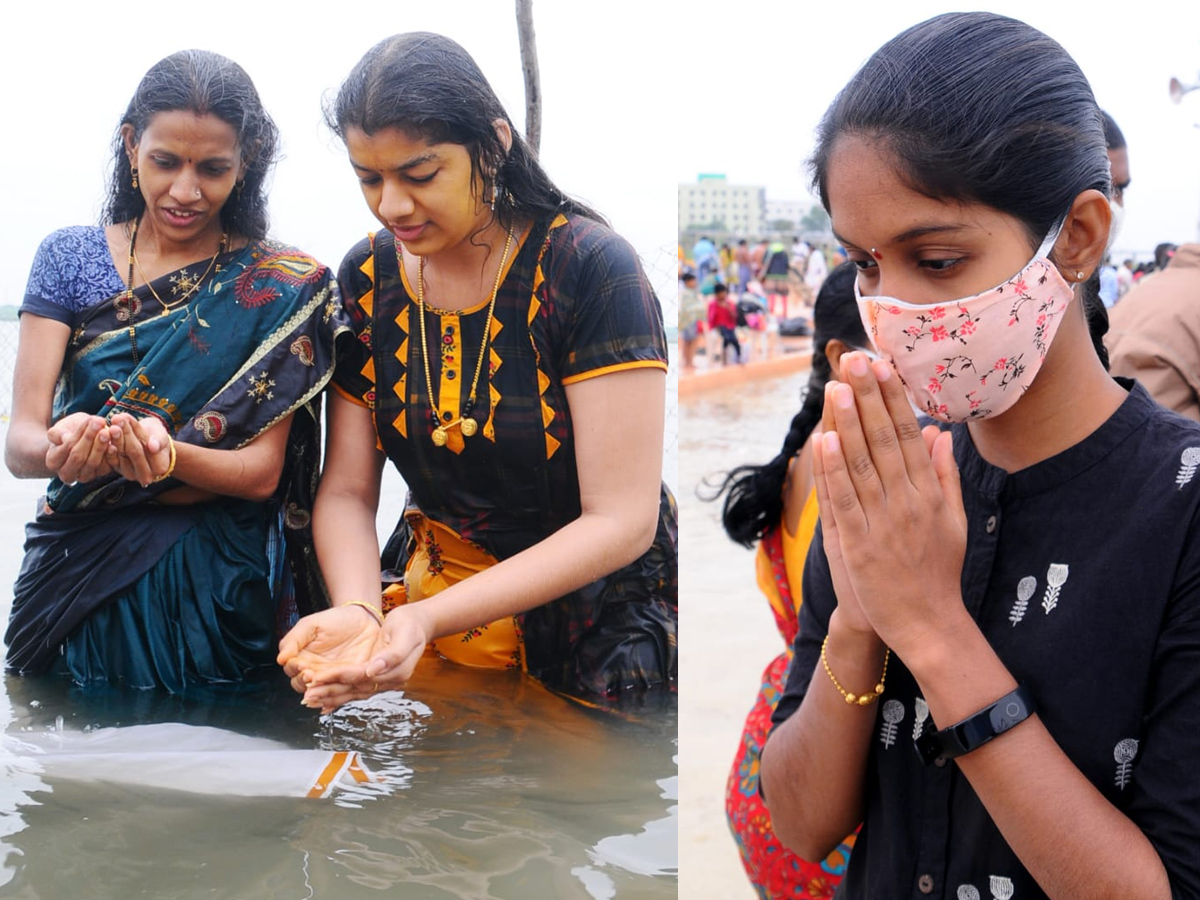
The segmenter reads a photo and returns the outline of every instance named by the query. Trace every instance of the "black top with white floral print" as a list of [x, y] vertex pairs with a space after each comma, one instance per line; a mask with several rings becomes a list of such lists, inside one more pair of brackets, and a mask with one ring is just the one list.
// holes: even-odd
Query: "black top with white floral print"
[[[989, 464], [977, 454], [965, 426], [953, 427], [969, 531], [961, 585], [966, 606], [1010, 672], [1032, 690], [1043, 724], [1083, 774], [1142, 829], [1162, 858], [1176, 897], [1200, 897], [1200, 488], [1200, 425], [1157, 406], [1139, 385], [1118, 379], [1130, 391], [1127, 400], [1097, 432], [1061, 454], [1012, 475]], [[1006, 843], [966, 779], [954, 764], [925, 767], [913, 747], [914, 735], [933, 725], [914, 678], [893, 655], [868, 762], [867, 811], [839, 898], [928, 898], [1023, 900], [1046, 896]], [[782, 722], [797, 709], [820, 662], [820, 648], [836, 603], [819, 530], [805, 568], [800, 626], [789, 680], [773, 721]], [[1129, 884], [1129, 896], [1137, 896], [1141, 885]]]

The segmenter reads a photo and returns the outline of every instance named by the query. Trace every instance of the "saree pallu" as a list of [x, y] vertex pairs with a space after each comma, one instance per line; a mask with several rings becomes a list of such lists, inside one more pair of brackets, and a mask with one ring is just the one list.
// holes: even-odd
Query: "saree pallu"
[[[111, 603], [149, 597], [180, 619], [213, 618], [223, 585], [256, 585], [230, 593], [244, 609], [235, 615], [218, 616], [230, 641], [268, 647], [286, 620], [327, 604], [311, 544], [311, 502], [315, 491], [319, 445], [319, 395], [332, 374], [335, 339], [345, 328], [334, 283], [327, 269], [305, 254], [267, 240], [219, 256], [212, 277], [187, 304], [171, 307], [172, 293], [185, 291], [191, 277], [185, 267], [137, 290], [130, 299], [123, 293], [88, 308], [76, 319], [55, 398], [54, 419], [80, 411], [107, 417], [124, 410], [138, 418], [157, 416], [177, 441], [228, 451], [242, 447], [289, 415], [293, 416], [284, 468], [275, 496], [264, 505], [224, 498], [192, 506], [157, 504], [157, 496], [182, 484], [172, 477], [144, 488], [115, 474], [71, 486], [53, 478], [37, 518], [27, 528], [26, 557], [14, 588], [14, 601], [6, 637], [8, 670], [24, 674], [44, 671], [62, 655], [77, 678], [101, 670], [129, 668], [128, 648], [108, 648], [94, 628], [86, 642], [67, 650], [82, 624]], [[113, 639], [140, 642], [146, 659], [182, 659], [194, 655], [187, 627], [168, 632], [131, 626]], [[190, 680], [239, 681], [249, 668], [243, 654], [203, 653], [213, 665], [181, 668]], [[138, 587], [163, 562], [183, 573], [167, 579], [162, 571], [145, 583], [159, 586], [148, 594]], [[167, 559], [181, 540], [189, 547], [186, 567]], [[240, 543], [257, 560], [252, 564], [227, 552]], [[136, 623], [137, 614], [118, 611], [110, 619]], [[104, 661], [109, 649], [120, 658]], [[84, 663], [83, 645], [93, 650]]]

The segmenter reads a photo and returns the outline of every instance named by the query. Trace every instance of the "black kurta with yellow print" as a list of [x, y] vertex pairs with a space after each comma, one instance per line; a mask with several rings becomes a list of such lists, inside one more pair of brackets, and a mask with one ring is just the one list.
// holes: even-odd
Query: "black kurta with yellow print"
[[[428, 397], [419, 307], [399, 264], [393, 235], [383, 231], [358, 243], [343, 263], [338, 279], [358, 342], [343, 342], [334, 384], [344, 396], [373, 410], [380, 445], [400, 472], [420, 513], [501, 560], [528, 548], [579, 516], [580, 504], [572, 424], [565, 391], [567, 384], [634, 367], [667, 368], [667, 351], [661, 308], [630, 245], [598, 222], [570, 214], [534, 224], [513, 258], [498, 290], [486, 353], [470, 415], [479, 425], [474, 435], [464, 436], [455, 422], [467, 400], [483, 343], [488, 301], [457, 312], [426, 307], [424, 328], [434, 403]], [[610, 696], [634, 689], [673, 687], [676, 673], [677, 565], [676, 505], [663, 485], [658, 532], [650, 549], [631, 565], [519, 617], [527, 670], [553, 687], [577, 694]], [[448, 426], [446, 447], [433, 443], [434, 415]]]

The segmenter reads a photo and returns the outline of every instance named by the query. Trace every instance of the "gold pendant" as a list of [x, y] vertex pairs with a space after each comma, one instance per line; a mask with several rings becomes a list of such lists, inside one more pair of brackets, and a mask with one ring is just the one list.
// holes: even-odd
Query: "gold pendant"
[[440, 448], [446, 445], [448, 438], [448, 433], [444, 427], [438, 426], [432, 433], [432, 441], [434, 445]]
[[470, 417], [462, 418], [461, 427], [461, 432], [466, 437], [470, 437], [476, 434], [478, 427], [477, 421]]

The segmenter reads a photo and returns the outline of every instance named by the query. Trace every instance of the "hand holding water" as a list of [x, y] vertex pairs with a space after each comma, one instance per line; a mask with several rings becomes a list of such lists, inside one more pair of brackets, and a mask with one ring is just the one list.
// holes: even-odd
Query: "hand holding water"
[[303, 704], [327, 712], [348, 701], [368, 697], [382, 689], [382, 685], [366, 676], [365, 669], [375, 650], [381, 629], [367, 611], [352, 605], [343, 605], [309, 615], [301, 619], [281, 640], [277, 660], [291, 680], [292, 689], [304, 695]]
[[382, 628], [375, 625], [359, 610], [353, 610], [355, 617], [350, 617], [351, 608], [343, 606], [304, 617], [281, 641], [278, 661], [291, 679], [293, 689], [304, 694], [303, 705], [320, 708], [324, 714], [347, 702], [372, 696], [378, 692], [402, 688], [412, 675], [431, 633], [423, 614], [414, 606], [402, 606], [388, 613]]
[[113, 472], [111, 452], [112, 446], [112, 435], [109, 425], [104, 418], [83, 412], [77, 412], [64, 417], [47, 430], [47, 437], [50, 443], [45, 459], [47, 467], [62, 481], [67, 484], [90, 481]]
[[110, 429], [110, 464], [122, 477], [139, 483], [144, 487], [167, 472], [171, 461], [171, 438], [164, 425], [157, 417], [151, 416], [140, 420], [127, 413], [118, 413], [112, 417]]

